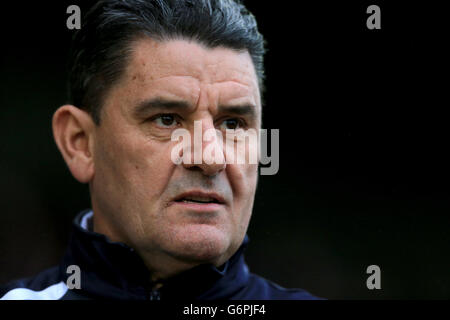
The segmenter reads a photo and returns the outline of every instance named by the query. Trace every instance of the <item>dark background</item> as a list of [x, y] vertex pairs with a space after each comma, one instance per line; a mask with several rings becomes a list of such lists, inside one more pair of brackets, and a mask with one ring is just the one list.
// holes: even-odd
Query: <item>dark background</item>
[[[261, 176], [253, 216], [248, 233], [251, 240], [247, 253], [247, 261], [252, 271], [287, 287], [301, 287], [316, 295], [332, 299], [450, 299], [450, 235], [449, 160], [448, 143], [450, 135], [447, 116], [449, 86], [446, 12], [439, 2], [384, 1], [269, 1], [250, 1], [246, 4], [259, 20], [260, 29], [267, 39], [269, 51], [266, 57], [267, 91], [265, 98], [264, 128], [280, 128], [280, 171], [276, 176]], [[87, 186], [79, 184], [72, 178], [53, 141], [51, 130], [51, 116], [58, 106], [66, 102], [66, 59], [72, 31], [66, 29], [66, 7], [71, 4], [79, 4], [83, 14], [89, 1], [22, 2], [2, 7], [0, 138], [0, 283], [34, 274], [57, 263], [66, 248], [71, 221], [77, 212], [90, 206]], [[382, 30], [368, 30], [366, 9], [371, 3], [381, 6]], [[366, 268], [373, 263], [381, 267], [381, 290], [368, 290]]]

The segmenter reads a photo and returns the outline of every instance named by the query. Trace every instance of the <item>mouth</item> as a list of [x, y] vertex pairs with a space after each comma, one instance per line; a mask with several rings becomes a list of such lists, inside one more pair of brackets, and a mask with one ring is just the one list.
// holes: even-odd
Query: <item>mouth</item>
[[190, 192], [184, 193], [176, 197], [173, 201], [177, 203], [192, 204], [202, 205], [215, 204], [221, 205], [225, 204], [225, 201], [223, 197], [218, 194], [214, 193], [203, 192], [197, 191], [192, 191], [194, 192]]

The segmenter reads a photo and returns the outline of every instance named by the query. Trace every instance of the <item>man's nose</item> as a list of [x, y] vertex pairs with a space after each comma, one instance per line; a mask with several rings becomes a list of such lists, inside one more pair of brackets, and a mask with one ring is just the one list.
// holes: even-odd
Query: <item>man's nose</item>
[[199, 120], [194, 122], [194, 129], [193, 135], [191, 132], [191, 146], [182, 152], [190, 152], [189, 158], [191, 159], [190, 163], [183, 162], [183, 166], [187, 169], [200, 169], [206, 176], [213, 176], [223, 171], [226, 167], [226, 162], [224, 153], [222, 136], [219, 135], [215, 128], [212, 120]]

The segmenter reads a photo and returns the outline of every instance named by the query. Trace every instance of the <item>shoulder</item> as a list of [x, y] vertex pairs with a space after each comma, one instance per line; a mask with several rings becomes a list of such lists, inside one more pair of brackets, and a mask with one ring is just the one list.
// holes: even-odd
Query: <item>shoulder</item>
[[0, 300], [57, 300], [62, 298], [66, 294], [68, 289], [66, 285], [60, 277], [59, 268], [56, 266], [45, 270], [33, 277], [26, 278], [12, 281], [5, 285], [0, 286]]
[[283, 287], [267, 279], [252, 273], [249, 276], [249, 284], [242, 293], [242, 297], [238, 298], [240, 299], [271, 300], [324, 300], [324, 299], [313, 295], [307, 291], [299, 288], [292, 289]]

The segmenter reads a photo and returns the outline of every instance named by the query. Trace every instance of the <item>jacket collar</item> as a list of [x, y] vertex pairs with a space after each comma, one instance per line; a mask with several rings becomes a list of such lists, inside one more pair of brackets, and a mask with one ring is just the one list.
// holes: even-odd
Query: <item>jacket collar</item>
[[[71, 265], [79, 265], [81, 272], [81, 289], [74, 289], [79, 293], [94, 298], [119, 299], [149, 299], [152, 294], [150, 280], [150, 275], [142, 260], [135, 250], [123, 243], [110, 241], [106, 236], [92, 231], [89, 227], [91, 223], [92, 211], [87, 210], [80, 213], [74, 220], [73, 226], [68, 248], [60, 266], [60, 275], [65, 282], [70, 275], [66, 273], [67, 267]], [[242, 244], [235, 254], [222, 266], [218, 268], [209, 264], [201, 265], [193, 268], [165, 281], [157, 294], [162, 299], [229, 299], [248, 284], [249, 272], [244, 260], [243, 253], [249, 242], [247, 234]]]

